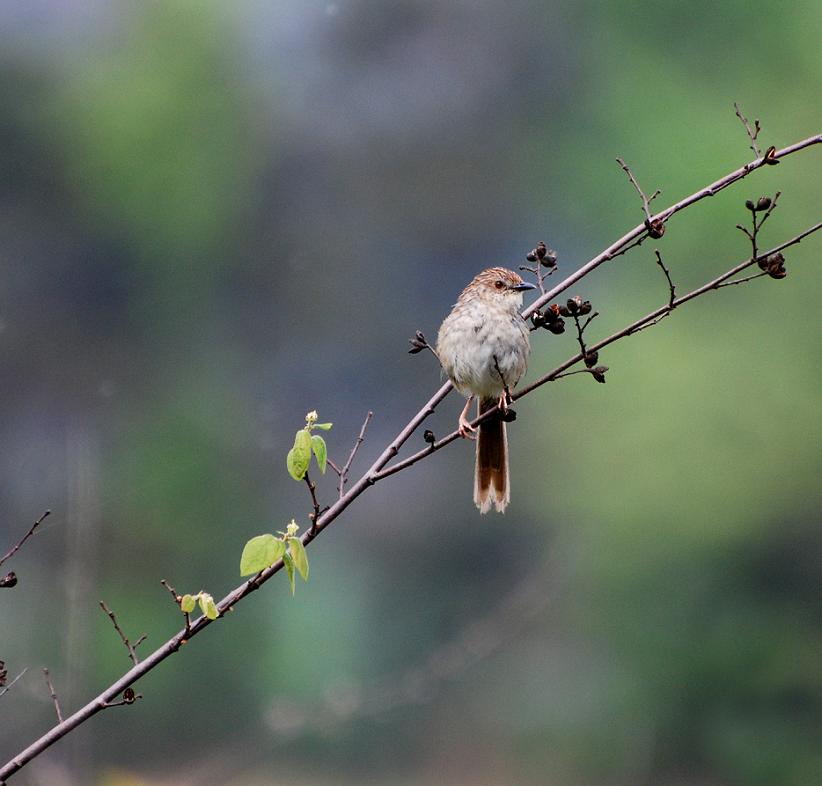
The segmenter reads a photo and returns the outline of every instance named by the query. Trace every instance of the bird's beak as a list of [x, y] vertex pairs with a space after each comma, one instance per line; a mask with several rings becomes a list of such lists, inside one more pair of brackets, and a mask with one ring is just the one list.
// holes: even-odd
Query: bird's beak
[[509, 287], [512, 291], [523, 291], [537, 288], [535, 287], [537, 286], [531, 283], [523, 282], [521, 284]]

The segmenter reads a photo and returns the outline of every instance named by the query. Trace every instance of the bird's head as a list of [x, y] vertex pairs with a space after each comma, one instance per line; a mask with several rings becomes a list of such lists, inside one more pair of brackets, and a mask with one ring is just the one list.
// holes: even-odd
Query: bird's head
[[515, 309], [522, 305], [522, 291], [535, 288], [534, 284], [524, 282], [522, 278], [516, 272], [500, 267], [493, 267], [483, 271], [476, 276], [466, 289], [466, 293], [472, 291], [473, 295], [481, 297], [491, 303], [496, 303], [508, 308]]

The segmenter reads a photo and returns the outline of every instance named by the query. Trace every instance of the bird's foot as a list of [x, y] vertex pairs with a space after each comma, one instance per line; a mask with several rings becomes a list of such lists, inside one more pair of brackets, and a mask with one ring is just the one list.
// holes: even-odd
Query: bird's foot
[[503, 414], [507, 412], [509, 406], [513, 400], [511, 394], [509, 390], [506, 385], [498, 401], [497, 407]]
[[473, 427], [467, 418], [464, 413], [460, 415], [458, 423], [458, 432], [460, 436], [465, 439], [476, 439], [476, 428]]

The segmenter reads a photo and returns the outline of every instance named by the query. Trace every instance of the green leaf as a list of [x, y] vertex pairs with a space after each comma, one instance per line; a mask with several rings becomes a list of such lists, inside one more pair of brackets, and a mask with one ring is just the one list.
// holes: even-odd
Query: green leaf
[[196, 603], [195, 597], [190, 594], [186, 594], [181, 597], [180, 606], [181, 610], [186, 613], [190, 613], [194, 611]]
[[333, 424], [331, 423], [315, 423], [312, 428], [320, 429], [326, 431], [330, 430], [331, 429]]
[[253, 537], [245, 544], [240, 561], [240, 572], [241, 576], [254, 574], [270, 566], [283, 556], [285, 549], [285, 543], [270, 533]]
[[198, 598], [200, 607], [203, 613], [208, 619], [213, 620], [220, 616], [212, 596], [207, 593], [201, 592]]
[[283, 557], [284, 566], [288, 575], [291, 588], [292, 596], [295, 594], [295, 573], [294, 564], [291, 558], [287, 553]]
[[324, 439], [319, 435], [311, 435], [311, 446], [321, 473], [325, 475], [327, 459], [327, 447]]
[[294, 565], [304, 581], [308, 581], [309, 567], [306, 551], [304, 546], [299, 538], [289, 538], [288, 542], [290, 554], [293, 560]]
[[307, 429], [302, 429], [295, 433], [294, 445], [287, 455], [287, 468], [289, 473], [296, 480], [302, 480], [308, 468], [311, 456], [311, 435]]

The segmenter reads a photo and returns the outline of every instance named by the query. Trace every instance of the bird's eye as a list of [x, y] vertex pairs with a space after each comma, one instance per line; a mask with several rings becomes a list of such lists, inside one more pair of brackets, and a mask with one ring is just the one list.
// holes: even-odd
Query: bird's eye
[[497, 280], [494, 285], [497, 290], [501, 290], [505, 288], [505, 283], [501, 280]]

